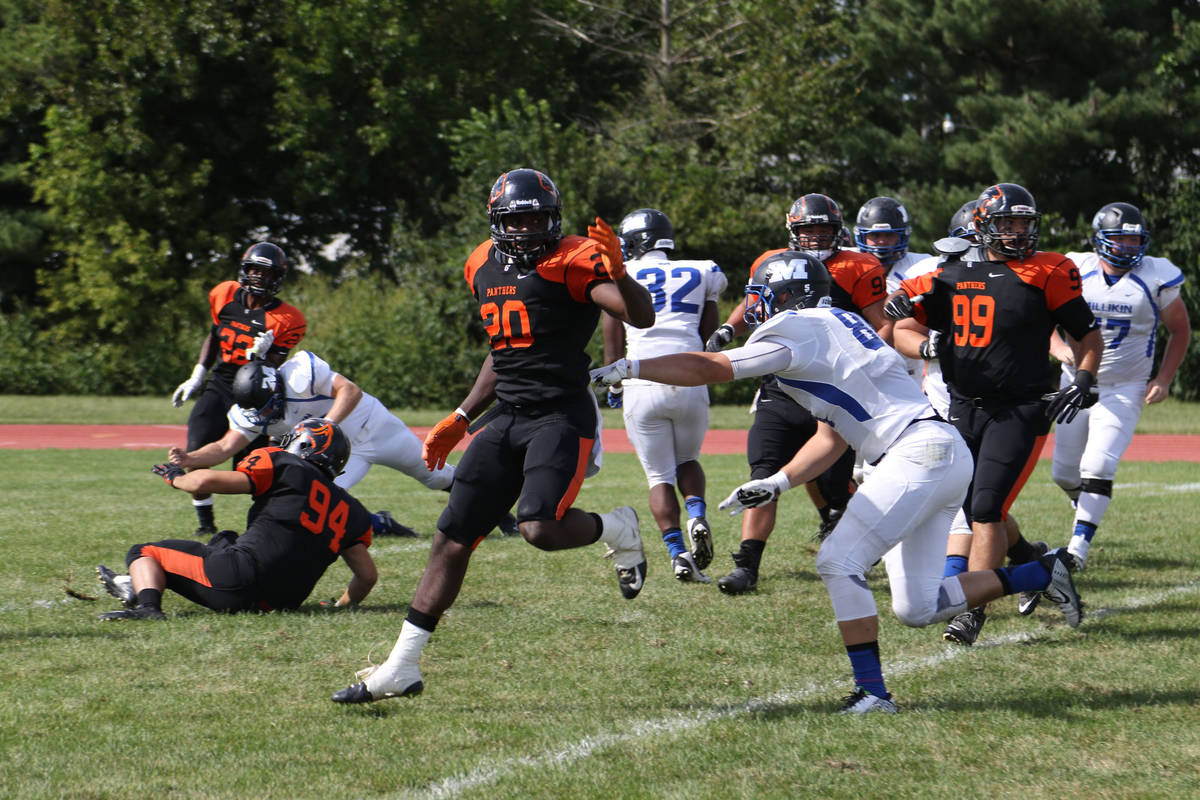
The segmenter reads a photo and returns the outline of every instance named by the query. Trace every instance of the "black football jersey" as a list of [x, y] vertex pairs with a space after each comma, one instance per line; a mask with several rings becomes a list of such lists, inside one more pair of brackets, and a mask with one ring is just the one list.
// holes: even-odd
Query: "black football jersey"
[[285, 354], [300, 342], [306, 331], [306, 318], [297, 308], [274, 297], [262, 307], [251, 309], [246, 304], [246, 291], [237, 281], [225, 281], [214, 287], [209, 294], [212, 333], [219, 346], [219, 357], [214, 369], [214, 376], [231, 385], [238, 368], [247, 361], [245, 354], [257, 335], [273, 329], [275, 336], [269, 352]]
[[466, 262], [464, 277], [478, 301], [480, 317], [491, 342], [493, 366], [497, 376], [496, 393], [499, 400], [516, 405], [541, 404], [577, 394], [589, 385], [589, 357], [585, 350], [600, 318], [601, 309], [589, 300], [590, 287], [601, 280], [609, 280], [599, 260], [595, 242], [582, 236], [565, 236], [554, 251], [541, 259], [534, 270], [524, 271], [506, 265], [496, 256], [491, 240], [479, 245]]
[[936, 270], [903, 282], [909, 296], [924, 295], [923, 301], [915, 307], [917, 320], [942, 333], [939, 357], [946, 384], [960, 396], [1018, 401], [1035, 398], [1058, 385], [1048, 358], [1050, 333], [1057, 324], [1078, 340], [1095, 327], [1095, 320], [1082, 294], [1080, 274], [1072, 261], [1059, 253], [1040, 252], [1020, 261], [975, 261], [947, 260]]
[[343, 550], [356, 544], [371, 545], [372, 529], [370, 514], [360, 502], [332, 482], [325, 472], [294, 455], [276, 447], [256, 449], [237, 465], [237, 470], [251, 477], [255, 501], [248, 512], [246, 532], [239, 537], [233, 547], [246, 552], [254, 562], [260, 600], [273, 608], [296, 608], [307, 598], [318, 580]]

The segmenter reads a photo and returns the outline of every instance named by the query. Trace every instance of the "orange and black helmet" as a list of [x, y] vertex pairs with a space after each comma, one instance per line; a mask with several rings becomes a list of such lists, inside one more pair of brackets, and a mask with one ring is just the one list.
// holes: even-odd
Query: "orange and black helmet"
[[[974, 214], [975, 231], [981, 243], [996, 253], [1010, 259], [1024, 259], [1034, 254], [1039, 236], [1041, 215], [1030, 192], [1020, 185], [1009, 183], [1001, 183], [989, 187], [980, 194]], [[1003, 219], [1028, 219], [1030, 223], [1023, 232], [1000, 232], [996, 224]]]
[[[555, 250], [562, 237], [561, 222], [561, 197], [553, 181], [539, 170], [523, 168], [504, 173], [494, 182], [487, 205], [492, 240], [496, 250], [508, 264], [514, 264], [523, 269], [533, 269], [543, 256]], [[533, 213], [541, 214], [545, 222], [536, 230], [512, 231], [507, 223], [507, 217]]]
[[299, 423], [281, 440], [280, 447], [327, 472], [332, 478], [341, 474], [351, 453], [351, 446], [348, 438], [338, 425], [330, 420], [321, 418], [310, 418]]

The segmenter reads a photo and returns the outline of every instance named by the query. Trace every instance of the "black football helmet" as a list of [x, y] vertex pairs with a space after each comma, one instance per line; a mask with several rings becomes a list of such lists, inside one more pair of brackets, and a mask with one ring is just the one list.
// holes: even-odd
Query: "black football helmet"
[[282, 418], [286, 408], [286, 403], [284, 382], [276, 369], [260, 359], [254, 359], [239, 367], [232, 384], [232, 396], [234, 401], [245, 413], [247, 420], [253, 425], [268, 425]]
[[948, 230], [949, 236], [965, 239], [973, 243], [978, 243], [978, 238], [974, 228], [974, 212], [978, 205], [978, 200], [971, 200], [961, 206], [957, 212], [952, 216]]
[[351, 446], [348, 438], [338, 425], [330, 420], [321, 418], [309, 418], [297, 424], [280, 442], [280, 447], [290, 453], [294, 454], [325, 471], [332, 478], [341, 474], [351, 453]]
[[674, 250], [674, 235], [672, 223], [663, 212], [650, 208], [644, 208], [631, 212], [623, 218], [618, 227], [617, 234], [622, 244], [623, 257], [628, 260], [639, 258], [650, 250]]
[[789, 245], [794, 250], [809, 253], [823, 262], [840, 249], [839, 239], [843, 223], [842, 215], [838, 204], [826, 195], [814, 193], [805, 195], [796, 200], [786, 216], [786, 226], [789, 232]]
[[830, 305], [830, 292], [832, 281], [829, 271], [822, 261], [806, 251], [783, 251], [766, 258], [755, 271], [745, 289], [746, 301], [744, 319], [752, 328], [780, 311], [797, 308], [826, 307]]
[[[908, 248], [911, 231], [911, 223], [909, 215], [903, 204], [891, 197], [881, 196], [867, 201], [859, 210], [854, 231], [855, 243], [860, 251], [876, 256], [882, 264], [890, 264], [902, 257]], [[896, 233], [899, 238], [895, 244], [887, 246], [875, 246], [867, 243], [866, 235], [872, 233]]]
[[[1035, 252], [1040, 230], [1041, 215], [1030, 192], [1020, 185], [1009, 183], [1001, 183], [989, 187], [979, 196], [973, 218], [975, 230], [980, 242], [997, 254], [1009, 259], [1025, 259]], [[996, 224], [1002, 219], [1025, 219], [1030, 221], [1027, 230], [1019, 233], [1000, 233]]]
[[[1105, 204], [1094, 216], [1092, 222], [1094, 251], [1106, 262], [1117, 269], [1128, 270], [1137, 267], [1143, 260], [1151, 238], [1140, 210], [1131, 204], [1122, 202]], [[1140, 237], [1140, 243], [1136, 245], [1115, 242], [1111, 237], [1134, 235]]]
[[251, 245], [242, 256], [238, 278], [239, 283], [252, 295], [268, 298], [274, 297], [282, 286], [287, 270], [286, 254], [278, 245], [267, 242]]
[[[561, 224], [561, 197], [555, 185], [548, 176], [538, 170], [523, 168], [503, 173], [494, 183], [488, 201], [488, 211], [492, 241], [496, 250], [507, 264], [526, 270], [533, 269], [541, 258], [555, 249], [562, 237]], [[505, 219], [511, 215], [537, 213], [543, 215], [544, 223], [535, 231], [510, 231]]]

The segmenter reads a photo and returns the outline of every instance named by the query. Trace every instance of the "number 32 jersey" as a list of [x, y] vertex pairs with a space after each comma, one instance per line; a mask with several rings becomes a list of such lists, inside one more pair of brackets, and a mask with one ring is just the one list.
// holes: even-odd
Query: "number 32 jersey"
[[1026, 259], [1009, 261], [977, 261], [947, 260], [936, 270], [902, 282], [909, 296], [923, 295], [923, 301], [915, 307], [916, 320], [941, 333], [940, 361], [946, 384], [960, 396], [1015, 402], [1036, 398], [1056, 385], [1048, 356], [1050, 335], [1057, 324], [1078, 340], [1095, 327], [1094, 316], [1083, 298], [1079, 271], [1071, 260], [1059, 253], [1038, 252]]
[[[1161, 311], [1178, 297], [1184, 280], [1182, 272], [1169, 259], [1145, 256], [1139, 266], [1129, 271], [1110, 286], [1105, 278], [1098, 255], [1094, 253], [1068, 253], [1079, 267], [1083, 285], [1083, 295], [1099, 323], [1104, 343], [1098, 382], [1106, 386], [1130, 382], [1145, 382], [1149, 379], [1154, 359], [1155, 337]], [[1073, 368], [1067, 372], [1073, 376]]]
[[600, 308], [589, 300], [592, 284], [610, 280], [600, 261], [595, 241], [581, 236], [565, 236], [553, 252], [541, 258], [533, 270], [523, 270], [501, 263], [490, 239], [477, 247], [466, 261], [464, 277], [479, 303], [479, 312], [492, 349], [493, 368], [497, 376], [496, 396], [511, 405], [536, 405], [579, 394], [589, 386], [587, 346], [599, 320]]
[[[683, 352], [704, 350], [704, 343], [699, 334], [701, 316], [707, 301], [716, 302], [729, 283], [716, 262], [700, 260], [669, 260], [662, 251], [652, 250], [641, 258], [625, 262], [628, 274], [648, 290], [655, 310], [655, 322], [652, 327], [641, 329], [625, 324], [627, 356], [636, 360]], [[639, 382], [631, 379], [629, 383]]]

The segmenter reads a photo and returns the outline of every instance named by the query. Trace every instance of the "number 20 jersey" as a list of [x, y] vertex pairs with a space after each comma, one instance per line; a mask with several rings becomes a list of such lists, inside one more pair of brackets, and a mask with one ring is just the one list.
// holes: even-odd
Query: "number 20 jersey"
[[601, 263], [595, 241], [585, 237], [565, 236], [554, 251], [540, 258], [534, 270], [520, 270], [515, 266], [504, 264], [498, 257], [490, 239], [477, 247], [466, 261], [464, 277], [478, 301], [480, 317], [491, 343], [493, 366], [497, 376], [496, 396], [510, 405], [538, 405], [585, 392], [589, 383], [587, 346], [599, 320], [600, 308], [591, 302], [589, 293], [593, 284], [609, 279]]
[[923, 301], [915, 307], [915, 319], [942, 333], [939, 358], [946, 384], [960, 396], [1011, 402], [1034, 399], [1057, 385], [1049, 361], [1049, 335], [1058, 324], [1078, 341], [1096, 326], [1094, 318], [1083, 297], [1079, 273], [1074, 263], [1060, 253], [1038, 252], [1026, 259], [1009, 261], [977, 261], [947, 260], [936, 270], [902, 282], [909, 296], [923, 295]]
[[[1100, 384], [1107, 386], [1131, 382], [1147, 382], [1154, 362], [1155, 337], [1161, 311], [1178, 297], [1184, 281], [1183, 273], [1172, 262], [1164, 258], [1145, 256], [1140, 264], [1110, 286], [1104, 276], [1098, 255], [1094, 253], [1068, 253], [1079, 267], [1083, 285], [1083, 294], [1100, 326], [1104, 344], [1098, 378]], [[1073, 368], [1067, 371], [1073, 376]]]

